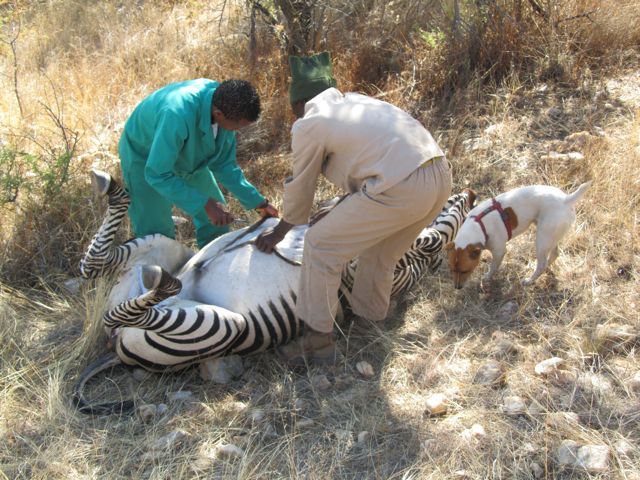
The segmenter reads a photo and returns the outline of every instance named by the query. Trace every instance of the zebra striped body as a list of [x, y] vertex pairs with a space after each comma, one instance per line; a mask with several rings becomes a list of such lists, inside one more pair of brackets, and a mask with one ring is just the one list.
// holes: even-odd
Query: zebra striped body
[[[105, 219], [81, 263], [81, 273], [89, 279], [119, 270], [120, 276], [110, 295], [108, 310], [103, 319], [106, 327], [117, 332], [116, 352], [124, 363], [141, 366], [150, 370], [174, 369], [229, 354], [251, 354], [287, 342], [298, 335], [300, 324], [294, 313], [299, 271], [307, 225], [292, 228], [278, 247], [278, 256], [265, 254], [254, 248], [253, 242], [261, 232], [277, 223], [277, 219], [269, 218], [249, 227], [223, 235], [206, 246], [195, 255], [177, 242], [160, 235], [152, 235], [130, 241], [116, 248], [111, 248], [115, 233], [127, 210], [126, 194], [108, 176], [98, 172], [98, 191], [109, 195], [109, 208]], [[427, 268], [436, 269], [440, 262], [438, 255], [444, 242], [452, 239], [470, 207], [474, 196], [471, 191], [452, 196], [432, 227], [426, 228], [398, 264], [393, 291], [395, 296], [409, 289]], [[345, 270], [342, 287], [351, 288], [356, 263], [352, 262]], [[163, 268], [151, 274], [147, 265], [158, 265]]]

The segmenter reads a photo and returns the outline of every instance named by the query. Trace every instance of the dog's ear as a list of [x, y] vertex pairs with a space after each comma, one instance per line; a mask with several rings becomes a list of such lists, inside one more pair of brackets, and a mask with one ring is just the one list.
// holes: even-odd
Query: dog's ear
[[454, 242], [448, 242], [444, 247], [445, 251], [451, 251], [455, 246]]
[[479, 258], [482, 251], [482, 247], [476, 244], [469, 246], [469, 250], [470, 252], [469, 257], [474, 260], [475, 260]]
[[475, 202], [477, 198], [477, 195], [475, 191], [470, 188], [465, 188], [463, 191], [467, 193], [468, 197], [469, 203], [470, 208], [473, 208], [475, 206]]

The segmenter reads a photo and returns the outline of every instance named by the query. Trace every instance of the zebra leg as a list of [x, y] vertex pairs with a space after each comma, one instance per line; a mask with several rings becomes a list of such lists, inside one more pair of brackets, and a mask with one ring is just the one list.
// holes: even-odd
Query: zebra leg
[[180, 280], [172, 276], [160, 267], [145, 265], [140, 267], [142, 284], [148, 291], [140, 296], [123, 302], [104, 314], [103, 321], [107, 328], [113, 329], [119, 326], [134, 326], [140, 328], [153, 328], [158, 313], [150, 308], [166, 299], [179, 293], [182, 287]]
[[[119, 331], [116, 346], [117, 355], [126, 365], [137, 365], [152, 371], [178, 370], [192, 364], [227, 355], [241, 336], [247, 331], [247, 319], [242, 315], [214, 305], [204, 304], [175, 297], [181, 288], [181, 282], [157, 266], [143, 266], [141, 273], [142, 283], [151, 290], [136, 298], [123, 302], [102, 317], [107, 328]], [[157, 304], [169, 297], [173, 297], [162, 305]]]
[[466, 189], [462, 193], [456, 194], [449, 197], [441, 212], [431, 225], [423, 230], [413, 243], [411, 247], [398, 262], [395, 269], [392, 293], [392, 297], [401, 295], [409, 290], [427, 270], [432, 274], [441, 266], [442, 258], [440, 254], [444, 245], [449, 241], [454, 238], [472, 206], [475, 196], [471, 190]]
[[112, 246], [115, 235], [127, 211], [130, 201], [127, 194], [108, 173], [97, 170], [92, 170], [92, 183], [97, 193], [101, 196], [108, 195], [108, 208], [106, 216], [96, 234], [93, 238], [87, 251], [80, 264], [81, 275], [85, 278], [96, 278], [112, 272], [126, 261], [130, 252], [127, 248], [119, 247], [113, 250]]

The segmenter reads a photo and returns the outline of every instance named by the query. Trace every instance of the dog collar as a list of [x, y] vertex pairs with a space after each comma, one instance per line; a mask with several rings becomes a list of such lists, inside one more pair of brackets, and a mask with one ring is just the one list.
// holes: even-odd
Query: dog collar
[[494, 211], [498, 212], [502, 220], [507, 232], [508, 240], [512, 239], [512, 229], [508, 217], [506, 213], [499, 202], [494, 197], [491, 199], [493, 203], [479, 214], [471, 216], [480, 226], [485, 238], [485, 245], [488, 241], [489, 237], [487, 233], [486, 228], [483, 223], [482, 220], [483, 217]]

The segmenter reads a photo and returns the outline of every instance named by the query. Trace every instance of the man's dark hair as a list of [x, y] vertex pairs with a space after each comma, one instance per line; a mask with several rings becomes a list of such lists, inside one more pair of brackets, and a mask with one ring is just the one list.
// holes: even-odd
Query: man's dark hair
[[243, 80], [224, 80], [216, 89], [213, 96], [213, 105], [223, 113], [227, 119], [236, 121], [241, 120], [248, 120], [254, 123], [258, 118], [261, 111], [260, 99], [256, 90], [250, 82]]

